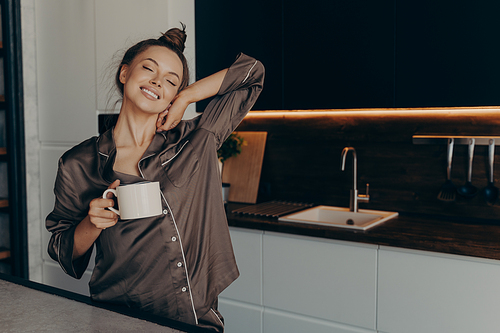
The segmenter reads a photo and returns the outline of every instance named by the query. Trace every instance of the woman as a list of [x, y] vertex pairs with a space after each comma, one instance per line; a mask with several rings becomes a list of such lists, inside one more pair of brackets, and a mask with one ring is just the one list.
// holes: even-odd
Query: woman
[[[221, 195], [221, 182], [216, 151], [233, 131], [252, 107], [261, 91], [264, 77], [264, 69], [261, 63], [241, 53], [230, 67], [188, 86], [188, 69], [183, 53], [186, 36], [185, 31], [175, 28], [168, 31], [159, 38], [145, 40], [131, 47], [125, 54], [116, 74], [116, 83], [123, 97], [120, 113], [115, 127], [97, 137], [90, 138], [69, 150], [61, 157], [54, 190], [56, 198], [54, 210], [47, 216], [46, 227], [52, 234], [48, 249], [50, 256], [59, 263], [66, 273], [79, 279], [87, 268], [94, 244], [96, 245], [96, 262], [89, 285], [92, 300], [121, 304], [175, 320], [210, 328], [217, 332], [223, 332], [223, 320], [217, 310], [217, 296], [239, 275], [234, 257]], [[123, 221], [107, 208], [114, 205], [114, 200], [100, 198], [106, 188], [115, 188], [120, 184], [137, 183], [145, 180], [159, 182], [162, 194], [163, 214], [155, 217]], [[188, 104], [214, 96], [202, 115], [188, 121], [180, 121]]]

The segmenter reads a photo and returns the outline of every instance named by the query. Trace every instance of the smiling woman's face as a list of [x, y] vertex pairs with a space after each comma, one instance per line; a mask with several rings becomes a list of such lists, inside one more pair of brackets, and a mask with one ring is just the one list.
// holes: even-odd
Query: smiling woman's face
[[123, 100], [124, 106], [135, 108], [143, 112], [157, 114], [165, 110], [176, 95], [182, 80], [183, 68], [182, 63], [178, 56], [172, 51], [165, 47], [159, 46], [151, 46], [141, 53], [137, 55], [130, 65], [123, 65], [120, 72], [120, 82], [124, 84]]

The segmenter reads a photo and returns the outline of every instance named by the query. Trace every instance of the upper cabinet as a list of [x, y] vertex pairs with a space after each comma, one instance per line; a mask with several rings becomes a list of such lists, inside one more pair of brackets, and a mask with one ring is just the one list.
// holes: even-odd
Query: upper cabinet
[[67, 143], [78, 143], [97, 133], [96, 98], [96, 73], [102, 73], [103, 69], [96, 69], [96, 37], [94, 11], [94, 1], [63, 1], [51, 0], [43, 2], [37, 2], [35, 8], [36, 39], [37, 97], [40, 140], [44, 142]]
[[393, 0], [388, 1], [348, 0], [327, 1], [315, 0], [295, 2], [280, 0], [257, 0], [250, 3], [225, 0], [196, 1], [196, 44], [197, 78], [203, 77], [228, 65], [238, 52], [244, 52], [261, 60], [266, 68], [266, 78], [263, 92], [253, 110], [420, 107], [441, 106], [477, 106], [500, 105], [500, 82], [495, 78], [500, 77], [500, 48], [493, 42], [496, 35], [495, 20], [500, 4], [483, 0], [473, 2], [444, 0], [437, 3], [427, 0], [418, 3]]
[[500, 9], [500, 2], [483, 0], [473, 2], [461, 0], [442, 0], [438, 1], [424, 0], [419, 2], [405, 1], [397, 1], [396, 12], [396, 60], [395, 65], [396, 107], [444, 106], [483, 106], [500, 105], [500, 60], [500, 47], [497, 41], [498, 29], [498, 13]]
[[[218, 0], [214, 1], [195, 1], [196, 55], [196, 80], [205, 77], [230, 65], [234, 60], [239, 52], [243, 52], [260, 60], [266, 67], [265, 88], [255, 105], [254, 109], [281, 109], [283, 105], [283, 69], [282, 50], [283, 46], [282, 25], [282, 6], [281, 1], [257, 0], [250, 2], [245, 2], [226, 0]], [[197, 102], [197, 110], [202, 111], [207, 102]]]
[[[283, 2], [283, 82], [282, 86], [284, 97], [283, 109], [317, 109], [383, 107], [391, 106], [394, 100], [393, 71], [394, 56], [393, 31], [394, 13], [392, 1], [349, 0], [335, 1], [312, 0], [308, 1]], [[265, 89], [269, 88], [267, 80]]]

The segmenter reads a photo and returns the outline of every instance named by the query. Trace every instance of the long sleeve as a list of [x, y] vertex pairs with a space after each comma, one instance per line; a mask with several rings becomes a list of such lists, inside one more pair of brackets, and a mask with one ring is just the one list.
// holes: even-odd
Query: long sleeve
[[230, 135], [243, 119], [255, 103], [262, 90], [263, 86], [265, 71], [264, 67], [261, 62], [244, 54], [240, 53], [234, 63], [230, 66], [217, 95], [214, 97], [205, 110], [201, 118], [200, 123], [200, 127], [214, 133], [217, 141], [217, 145], [219, 148], [229, 135]]
[[51, 258], [58, 262], [64, 271], [69, 275], [76, 278], [81, 278], [87, 267], [92, 253], [92, 246], [85, 255], [76, 260], [72, 260], [73, 252], [74, 234], [76, 226], [87, 215], [89, 202], [95, 194], [89, 192], [88, 181], [84, 171], [88, 168], [85, 161], [85, 153], [79, 159], [70, 159], [66, 165], [64, 156], [60, 159], [58, 171], [54, 188], [55, 200], [54, 210], [46, 217], [46, 229], [53, 234], [49, 240], [48, 251]]

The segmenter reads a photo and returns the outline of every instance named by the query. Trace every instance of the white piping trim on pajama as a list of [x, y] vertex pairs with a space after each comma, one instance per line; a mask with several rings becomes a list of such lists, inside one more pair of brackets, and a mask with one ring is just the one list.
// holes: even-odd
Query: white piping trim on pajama
[[151, 154], [151, 155], [144, 157], [139, 161], [137, 165], [140, 172], [142, 178], [145, 179], [145, 178], [140, 167], [140, 163], [144, 160], [157, 154]]
[[171, 161], [182, 151], [185, 146], [189, 141], [188, 139], [181, 147], [179, 150], [173, 157], [166, 161], [161, 164], [163, 166]]
[[191, 287], [189, 279], [189, 274], [187, 269], [187, 265], [186, 261], [181, 237], [172, 211], [163, 193], [164, 192], [160, 192], [167, 206], [172, 217], [172, 220], [177, 233], [178, 238], [184, 263], [184, 269], [186, 274], [186, 278], [190, 295], [190, 299], [193, 311], [195, 318], [196, 325], [198, 325], [198, 321], [192, 294]]
[[210, 309], [219, 321], [221, 324], [223, 328], [224, 326], [224, 324], [221, 319], [217, 314], [211, 307]]
[[61, 242], [62, 234], [59, 234], [58, 243], [58, 249], [57, 254], [58, 258], [58, 262], [61, 268], [62, 268], [65, 273], [69, 275], [66, 270], [62, 264], [60, 260], [60, 254]]
[[257, 63], [257, 59], [255, 62], [248, 72], [246, 76], [242, 82], [243, 83], [247, 80], [249, 76], [251, 71], [255, 66]]

